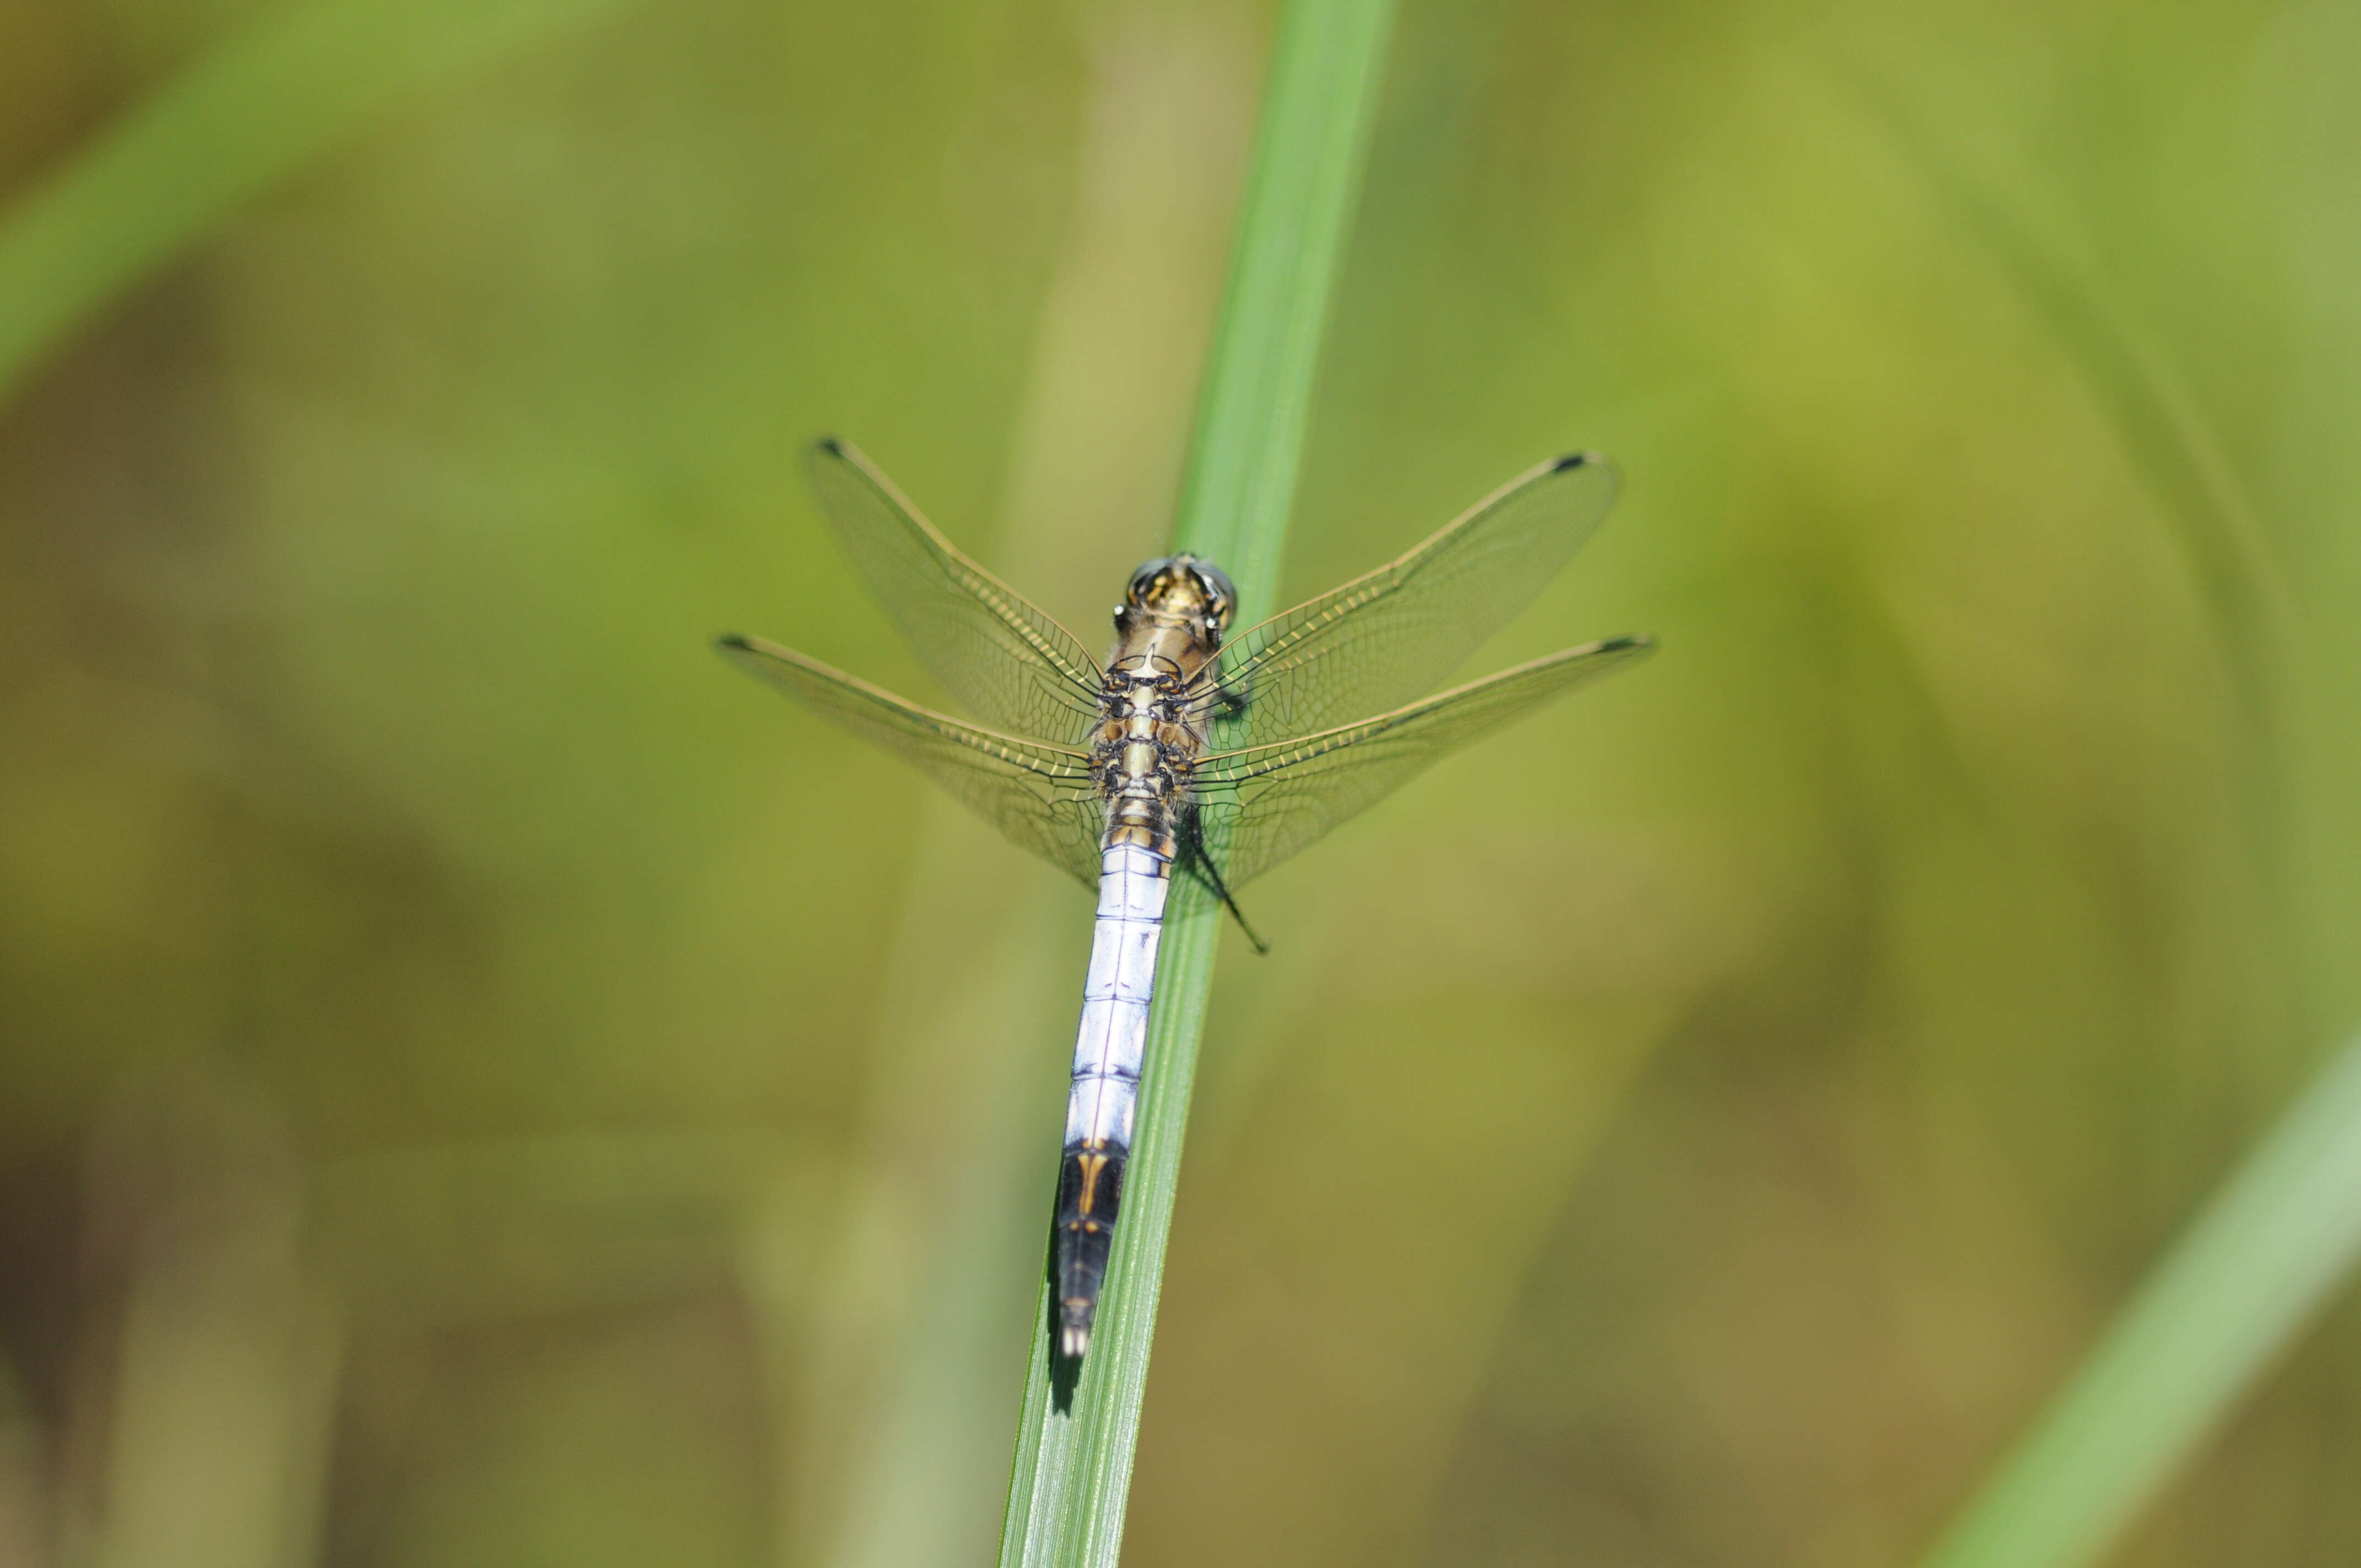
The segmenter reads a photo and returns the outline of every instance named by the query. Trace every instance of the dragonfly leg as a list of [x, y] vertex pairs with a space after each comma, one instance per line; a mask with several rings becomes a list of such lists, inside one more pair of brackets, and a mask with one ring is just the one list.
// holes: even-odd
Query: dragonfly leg
[[1205, 844], [1200, 815], [1192, 804], [1176, 813], [1177, 839], [1181, 850], [1180, 862], [1184, 871], [1202, 881], [1232, 916], [1258, 955], [1268, 955], [1269, 948], [1246, 919], [1228, 890]]

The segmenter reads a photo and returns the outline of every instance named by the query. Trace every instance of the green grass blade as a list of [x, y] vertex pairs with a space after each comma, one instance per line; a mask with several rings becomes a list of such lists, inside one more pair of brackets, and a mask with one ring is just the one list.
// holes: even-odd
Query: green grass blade
[[[1308, 422], [1311, 389], [1335, 273], [1357, 194], [1390, 18], [1390, 0], [1290, 0], [1279, 27], [1232, 262], [1197, 422], [1173, 544], [1222, 564], [1240, 586], [1239, 622], [1249, 623], [1272, 609], [1282, 543]], [[1037, 1329], [1000, 1557], [1003, 1565], [1112, 1565], [1117, 1559], [1190, 1097], [1220, 930], [1219, 913], [1181, 891], [1164, 936], [1147, 1049], [1135, 1149], [1126, 1175], [1123, 1212], [1090, 1354], [1070, 1415], [1050, 1408], [1046, 1336]]]
[[2069, 1568], [2095, 1561], [2329, 1297], [2361, 1255], [2361, 1039], [2344, 1051], [2214, 1198], [2151, 1275], [2096, 1350], [1922, 1564], [1924, 1568]]
[[157, 96], [102, 134], [93, 146], [38, 183], [0, 225], [0, 403], [10, 398], [47, 351], [242, 203], [314, 159], [389, 105], [434, 82], [617, 10], [626, 0], [324, 0], [258, 26], [212, 49]]
[[1356, 199], [1390, 17], [1390, 0], [1290, 0], [1280, 21], [1227, 286], [1209, 363], [1173, 543], [1224, 566], [1242, 596], [1236, 624], [1248, 626], [1274, 609], [1279, 565], [1307, 425], [1311, 391], [1333, 283]]

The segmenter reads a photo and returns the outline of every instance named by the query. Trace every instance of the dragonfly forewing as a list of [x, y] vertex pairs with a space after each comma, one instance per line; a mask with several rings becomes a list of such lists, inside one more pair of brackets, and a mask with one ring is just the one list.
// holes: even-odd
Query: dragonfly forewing
[[834, 438], [822, 438], [807, 450], [810, 481], [826, 519], [872, 591], [932, 674], [957, 702], [994, 728], [1040, 740], [1071, 744], [1082, 738], [1098, 713], [1099, 663], [1079, 641], [1049, 615], [950, 543], [857, 448]]
[[1310, 735], [1409, 703], [1443, 685], [1478, 646], [1530, 605], [1595, 529], [1616, 498], [1614, 466], [1594, 455], [1573, 455], [1538, 466], [1510, 481], [1397, 560], [1246, 630], [1225, 644], [1206, 693], [1213, 747], [1240, 751]]

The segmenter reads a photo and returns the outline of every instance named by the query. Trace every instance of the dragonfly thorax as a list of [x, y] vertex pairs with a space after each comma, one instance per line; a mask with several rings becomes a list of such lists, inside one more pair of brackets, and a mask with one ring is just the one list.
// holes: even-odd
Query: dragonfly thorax
[[1193, 642], [1186, 629], [1152, 623], [1135, 630], [1105, 672], [1101, 701], [1102, 718], [1090, 751], [1089, 767], [1106, 806], [1109, 842], [1135, 843], [1168, 859], [1174, 853], [1172, 811], [1188, 798], [1189, 781], [1205, 741], [1202, 728], [1193, 716], [1186, 685], [1169, 650], [1174, 641]]
[[1170, 861], [1173, 811], [1189, 800], [1189, 780], [1206, 741], [1198, 691], [1235, 609], [1235, 592], [1224, 573], [1189, 555], [1148, 561], [1134, 574], [1115, 620], [1120, 640], [1104, 669], [1099, 723], [1090, 752], [1089, 768], [1107, 806], [1109, 841], [1146, 843]]

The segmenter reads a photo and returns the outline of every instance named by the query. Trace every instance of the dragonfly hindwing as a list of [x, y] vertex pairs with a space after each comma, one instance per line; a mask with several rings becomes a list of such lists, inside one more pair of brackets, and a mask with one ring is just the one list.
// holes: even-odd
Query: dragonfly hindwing
[[1410, 702], [1443, 684], [1475, 650], [1532, 601], [1595, 529], [1612, 503], [1617, 486], [1613, 465], [1596, 455], [1577, 454], [1538, 466], [1512, 480], [1396, 561], [1237, 634], [1221, 652], [1204, 700], [1215, 749], [1244, 750], [1307, 736]]
[[1593, 643], [1530, 663], [1379, 716], [1303, 738], [1204, 756], [1197, 764], [1195, 781], [1206, 840], [1232, 890], [1287, 859], [1400, 786], [1435, 760], [1539, 704], [1646, 655], [1653, 646], [1646, 638], [1628, 637]]
[[957, 549], [855, 447], [834, 438], [822, 438], [807, 452], [810, 479], [822, 511], [877, 599], [948, 693], [988, 724], [1012, 733], [1064, 744], [1082, 738], [1095, 716], [1101, 673], [1088, 650], [1053, 619]]

